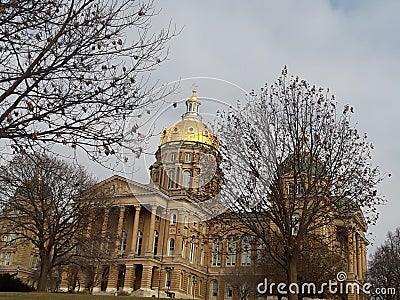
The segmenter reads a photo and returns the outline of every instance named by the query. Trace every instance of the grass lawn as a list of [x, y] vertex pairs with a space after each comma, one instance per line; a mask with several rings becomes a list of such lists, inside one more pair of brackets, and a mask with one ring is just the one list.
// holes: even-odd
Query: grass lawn
[[115, 299], [113, 300], [122, 299], [149, 300], [149, 298], [124, 297], [106, 296], [82, 294], [67, 294], [57, 293], [59, 294], [53, 293], [37, 293], [33, 292], [31, 293], [0, 293], [0, 300], [54, 300], [98, 300], [96, 299], [103, 300], [108, 300]]

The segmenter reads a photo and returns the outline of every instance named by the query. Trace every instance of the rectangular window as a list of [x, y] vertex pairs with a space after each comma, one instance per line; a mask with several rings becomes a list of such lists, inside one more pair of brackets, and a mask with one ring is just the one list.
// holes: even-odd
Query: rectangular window
[[168, 271], [167, 270], [166, 277], [165, 287], [169, 288], [171, 285], [171, 273], [172, 272]]
[[171, 156], [171, 161], [176, 161], [177, 157], [176, 153], [172, 153]]
[[192, 161], [192, 157], [191, 153], [186, 153], [185, 156], [185, 162], [191, 162]]
[[236, 242], [231, 240], [232, 241], [228, 241], [227, 246], [228, 246], [227, 251], [226, 267], [227, 266], [235, 266], [236, 260]]
[[194, 260], [194, 253], [195, 245], [192, 241], [192, 243], [190, 243], [190, 245], [189, 260], [192, 264]]
[[221, 259], [220, 246], [218, 241], [216, 241], [213, 243], [212, 258], [212, 266], [220, 266], [221, 264]]
[[12, 263], [12, 256], [13, 256], [11, 252], [8, 252], [4, 253], [4, 265], [11, 265]]

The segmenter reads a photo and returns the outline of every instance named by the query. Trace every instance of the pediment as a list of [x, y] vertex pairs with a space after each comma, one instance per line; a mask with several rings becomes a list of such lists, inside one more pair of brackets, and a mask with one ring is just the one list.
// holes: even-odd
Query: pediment
[[115, 175], [111, 177], [100, 182], [90, 189], [90, 192], [93, 192], [98, 195], [102, 195], [108, 197], [128, 196], [131, 195], [144, 194], [153, 192], [153, 190], [145, 185], [130, 180], [123, 177]]

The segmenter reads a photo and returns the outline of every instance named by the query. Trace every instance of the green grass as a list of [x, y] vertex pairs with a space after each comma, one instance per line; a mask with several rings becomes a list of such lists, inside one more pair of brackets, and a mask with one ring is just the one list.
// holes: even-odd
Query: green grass
[[77, 294], [50, 293], [37, 293], [34, 292], [30, 293], [0, 293], [0, 300], [59, 300], [98, 300], [96, 299], [103, 300], [108, 300], [115, 299], [113, 300], [122, 299], [148, 300], [153, 298], [126, 297], [120, 297], [99, 295]]

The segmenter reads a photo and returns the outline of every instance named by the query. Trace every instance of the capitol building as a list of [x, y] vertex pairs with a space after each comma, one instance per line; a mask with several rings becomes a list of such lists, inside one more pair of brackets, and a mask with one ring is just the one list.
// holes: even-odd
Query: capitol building
[[[99, 182], [88, 191], [97, 197], [100, 193], [112, 205], [103, 210], [101, 214], [96, 216], [102, 232], [108, 232], [112, 230], [117, 238], [112, 242], [115, 247], [113, 260], [97, 268], [96, 273], [98, 280], [93, 282], [92, 293], [97, 294], [120, 294], [149, 297], [169, 297], [189, 299], [240, 299], [231, 276], [240, 270], [248, 269], [249, 274], [257, 271], [257, 257], [261, 255], [262, 245], [242, 233], [236, 232], [222, 232], [220, 227], [210, 220], [222, 211], [218, 199], [218, 192], [222, 185], [222, 172], [219, 165], [221, 161], [219, 138], [202, 122], [199, 110], [201, 102], [195, 90], [186, 101], [186, 111], [180, 120], [163, 131], [160, 137], [160, 143], [155, 156], [156, 160], [150, 167], [151, 183], [143, 184], [116, 175]], [[366, 250], [367, 242], [365, 238], [366, 226], [362, 218], [356, 216], [351, 220], [354, 230], [346, 235], [347, 244], [344, 255], [349, 280], [360, 283], [366, 281]], [[0, 271], [14, 272], [18, 263], [19, 275], [29, 283], [31, 271], [39, 264], [31, 259], [37, 252], [30, 246], [13, 251], [14, 261], [6, 261], [3, 253]], [[88, 274], [81, 270], [66, 268], [62, 275], [58, 290], [65, 291], [82, 291], [87, 288]], [[258, 297], [252, 286], [246, 296], [251, 299]], [[242, 288], [255, 284], [242, 281]], [[361, 299], [360, 295], [351, 294], [348, 298]]]

